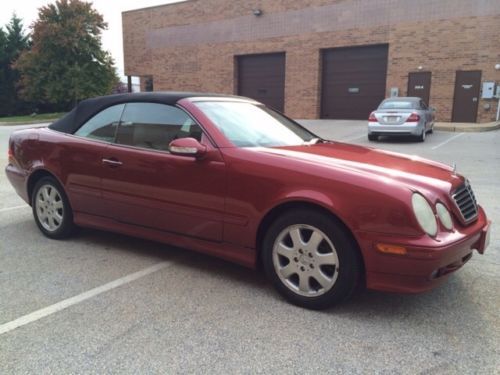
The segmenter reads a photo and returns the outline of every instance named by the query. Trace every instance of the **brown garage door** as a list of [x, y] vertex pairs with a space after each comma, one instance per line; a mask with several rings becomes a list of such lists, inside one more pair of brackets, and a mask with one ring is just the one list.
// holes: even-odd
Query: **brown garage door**
[[284, 111], [285, 72], [285, 53], [274, 53], [272, 54], [246, 55], [237, 57], [238, 85], [238, 95], [249, 97], [261, 102], [280, 111]]
[[321, 117], [333, 119], [367, 119], [371, 111], [375, 109], [385, 97], [388, 53], [388, 45], [375, 45], [373, 46], [339, 48], [323, 50], [322, 63], [322, 84]]

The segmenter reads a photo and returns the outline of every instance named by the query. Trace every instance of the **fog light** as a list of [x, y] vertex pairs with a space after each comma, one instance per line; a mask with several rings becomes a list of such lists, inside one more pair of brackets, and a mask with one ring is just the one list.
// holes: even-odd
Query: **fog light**
[[406, 248], [401, 246], [392, 245], [380, 243], [376, 245], [377, 250], [383, 253], [388, 254], [405, 255], [407, 252]]

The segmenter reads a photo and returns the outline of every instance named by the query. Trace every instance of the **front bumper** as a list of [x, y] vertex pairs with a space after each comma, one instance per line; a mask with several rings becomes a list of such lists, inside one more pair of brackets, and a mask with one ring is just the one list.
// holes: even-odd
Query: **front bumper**
[[[366, 284], [369, 289], [402, 293], [420, 293], [434, 288], [446, 280], [448, 275], [462, 267], [471, 257], [474, 249], [483, 254], [489, 242], [490, 224], [481, 208], [480, 213], [477, 221], [471, 225], [456, 231], [448, 236], [436, 240], [426, 236], [416, 239], [407, 239], [384, 236], [372, 233], [357, 233], [357, 238], [363, 253], [366, 271]], [[376, 243], [385, 243], [405, 247], [408, 252], [404, 255], [383, 254], [376, 250]]]
[[368, 122], [368, 134], [373, 135], [412, 135], [417, 136], [421, 134], [424, 128], [423, 124], [419, 123], [405, 123], [398, 125], [387, 125], [381, 124], [377, 122]]

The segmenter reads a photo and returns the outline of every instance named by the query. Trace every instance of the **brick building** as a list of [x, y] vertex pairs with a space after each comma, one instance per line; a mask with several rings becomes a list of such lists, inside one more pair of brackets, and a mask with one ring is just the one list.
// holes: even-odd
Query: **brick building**
[[437, 109], [437, 116], [439, 121], [486, 122], [495, 120], [498, 100], [484, 97], [492, 96], [491, 82], [500, 83], [500, 7], [499, 0], [199, 0], [189, 0], [183, 2], [123, 12], [125, 71], [128, 76], [140, 76], [143, 90], [207, 91], [250, 96], [281, 110], [295, 118], [322, 118], [365, 119], [384, 97], [395, 95], [421, 96]]

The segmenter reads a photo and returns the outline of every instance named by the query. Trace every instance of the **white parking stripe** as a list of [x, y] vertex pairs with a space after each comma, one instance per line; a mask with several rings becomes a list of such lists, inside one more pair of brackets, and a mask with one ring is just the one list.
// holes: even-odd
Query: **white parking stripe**
[[459, 133], [443, 142], [433, 147], [432, 146], [432, 150], [434, 150], [440, 147], [457, 138], [465, 134], [463, 133]]
[[0, 212], [4, 212], [20, 209], [24, 208], [28, 208], [31, 206], [27, 205], [22, 205], [20, 206], [16, 206], [12, 207], [2, 208], [1, 207]]
[[26, 315], [7, 323], [0, 325], [0, 336], [17, 328], [28, 324], [60, 311], [98, 295], [116, 288], [163, 269], [171, 262], [161, 262], [137, 272], [128, 275], [78, 295], [64, 300]]

